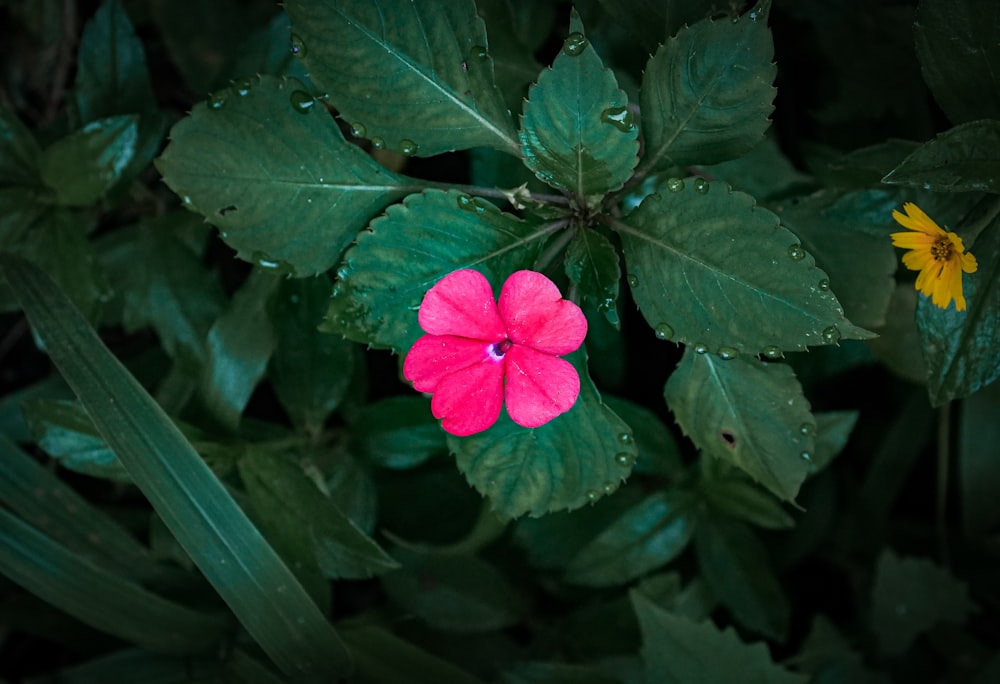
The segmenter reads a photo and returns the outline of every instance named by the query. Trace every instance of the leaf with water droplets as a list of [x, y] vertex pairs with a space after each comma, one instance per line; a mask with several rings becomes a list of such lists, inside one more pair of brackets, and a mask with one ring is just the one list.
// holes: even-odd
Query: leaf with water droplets
[[487, 145], [517, 154], [516, 135], [509, 112], [495, 83], [485, 27], [472, 0], [420, 0], [378, 0], [363, 2], [289, 0], [284, 6], [305, 49], [303, 58], [315, 83], [330, 93], [330, 101], [348, 121], [364, 123], [370, 135], [382, 138], [387, 149], [400, 150], [403, 139], [414, 141], [417, 155], [430, 156], [453, 150]]
[[772, 86], [776, 71], [773, 61], [773, 44], [766, 20], [766, 9], [759, 2], [752, 12], [764, 12], [756, 21], [704, 20], [681, 30], [661, 46], [647, 64], [643, 78], [641, 96], [642, 122], [646, 152], [641, 168], [650, 171], [694, 164], [712, 164], [735, 158], [751, 149], [762, 137], [768, 127], [775, 90]]
[[781, 499], [793, 501], [809, 470], [809, 461], [815, 449], [815, 437], [801, 430], [803, 424], [815, 424], [800, 385], [790, 367], [780, 363], [766, 363], [752, 359], [722, 360], [710, 354], [698, 354], [688, 350], [664, 387], [664, 398], [685, 434], [705, 453], [737, 466]]
[[[496, 424], [487, 431], [465, 438], [448, 436], [449, 447], [457, 454], [457, 464], [472, 486], [489, 498], [493, 509], [501, 516], [511, 518], [526, 514], [536, 517], [552, 511], [576, 509], [614, 492], [631, 471], [637, 449], [634, 442], [622, 443], [618, 436], [632, 431], [602, 400], [587, 372], [586, 352], [581, 350], [566, 357], [581, 374], [581, 393], [572, 409], [539, 428], [527, 429], [514, 424], [504, 411]], [[632, 455], [630, 459], [618, 458], [623, 453]]]
[[256, 79], [245, 97], [233, 92], [217, 110], [202, 102], [172, 129], [170, 143], [156, 164], [166, 183], [186, 201], [184, 206], [200, 213], [219, 228], [225, 241], [246, 260], [282, 262], [297, 275], [305, 276], [324, 271], [334, 265], [344, 249], [377, 211], [405, 194], [400, 177], [385, 170], [361, 150], [345, 141], [335, 122], [319, 104], [303, 115], [296, 114], [289, 100], [291, 94], [306, 88], [299, 81], [262, 76]]
[[621, 274], [617, 250], [605, 236], [589, 228], [581, 228], [574, 236], [567, 249], [564, 264], [565, 271], [571, 282], [579, 288], [584, 297], [592, 302], [600, 312], [604, 314], [611, 320], [617, 321], [617, 304]]
[[881, 180], [886, 183], [939, 192], [981, 192], [1000, 193], [1000, 120], [984, 120], [958, 125], [917, 148]]
[[323, 330], [342, 334], [355, 341], [391, 348], [398, 352], [407, 351], [421, 334], [417, 311], [427, 290], [438, 280], [452, 271], [464, 268], [480, 269], [497, 287], [514, 270], [530, 267], [549, 230], [503, 212], [490, 202], [455, 191], [428, 190], [391, 207], [358, 236], [356, 244], [347, 251], [336, 282]]
[[595, 49], [584, 36], [582, 22], [574, 10], [570, 23], [571, 34], [549, 70], [544, 71], [530, 91], [524, 110], [520, 139], [526, 165], [543, 181], [554, 187], [580, 195], [601, 194], [620, 188], [630, 176], [637, 161], [638, 133], [626, 96], [619, 88], [613, 73], [605, 68]]
[[827, 344], [822, 331], [836, 326], [842, 338], [865, 339], [872, 334], [849, 323], [833, 293], [817, 285], [827, 277], [792, 233], [780, 226], [778, 216], [756, 205], [750, 196], [730, 190], [724, 183], [710, 183], [708, 193], [700, 194], [690, 181], [681, 190], [672, 192], [663, 186], [644, 200], [638, 208], [614, 226], [621, 236], [634, 299], [652, 327], [665, 323], [674, 330], [673, 340], [687, 344], [703, 344], [712, 352], [727, 348], [743, 354], [757, 354], [771, 345], [786, 351], [804, 350], [807, 346]]

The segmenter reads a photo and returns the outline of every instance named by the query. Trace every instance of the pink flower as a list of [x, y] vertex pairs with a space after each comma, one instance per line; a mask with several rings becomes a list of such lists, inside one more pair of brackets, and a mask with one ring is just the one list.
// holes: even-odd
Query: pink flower
[[496, 422], [505, 398], [510, 419], [522, 427], [537, 428], [573, 407], [581, 388], [578, 373], [570, 363], [558, 356], [573, 352], [582, 344], [587, 332], [587, 320], [577, 304], [563, 299], [557, 286], [543, 274], [526, 270], [515, 272], [504, 283], [498, 303], [494, 301], [492, 289], [486, 278], [477, 271], [465, 269], [447, 274], [426, 293], [419, 311], [419, 323], [426, 334], [415, 342], [404, 362], [403, 373], [417, 391], [433, 393], [431, 407], [434, 416], [442, 420], [442, 427], [451, 434], [465, 436], [486, 430]]

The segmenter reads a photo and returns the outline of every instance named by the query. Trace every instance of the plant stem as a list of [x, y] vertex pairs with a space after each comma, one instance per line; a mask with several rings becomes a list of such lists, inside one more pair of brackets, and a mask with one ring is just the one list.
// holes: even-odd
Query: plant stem
[[[559, 253], [569, 242], [573, 238], [575, 231], [571, 230], [567, 230], [555, 240], [535, 262], [535, 266], [536, 270], [543, 271], [548, 267]], [[547, 226], [553, 232], [569, 223], [569, 219], [563, 219]]]
[[[508, 199], [504, 191], [498, 188], [490, 188], [481, 186], [460, 184], [446, 183], [431, 181], [424, 181], [426, 187], [431, 188], [445, 190], [455, 189], [473, 195], [500, 199]], [[563, 205], [569, 205], [570, 201], [569, 198], [563, 195], [554, 194], [534, 193], [528, 192], [528, 197], [532, 200], [541, 203], [545, 203]]]

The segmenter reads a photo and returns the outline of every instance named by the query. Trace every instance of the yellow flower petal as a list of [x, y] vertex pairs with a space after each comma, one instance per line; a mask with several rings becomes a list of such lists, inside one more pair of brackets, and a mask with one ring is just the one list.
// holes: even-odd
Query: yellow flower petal
[[892, 216], [899, 224], [909, 229], [937, 237], [945, 234], [945, 231], [938, 226], [929, 216], [913, 203], [907, 202], [904, 206], [905, 215], [897, 210], [893, 211]]
[[967, 273], [975, 273], [979, 267], [976, 258], [970, 253], [965, 253], [961, 255], [962, 265], [962, 270]]

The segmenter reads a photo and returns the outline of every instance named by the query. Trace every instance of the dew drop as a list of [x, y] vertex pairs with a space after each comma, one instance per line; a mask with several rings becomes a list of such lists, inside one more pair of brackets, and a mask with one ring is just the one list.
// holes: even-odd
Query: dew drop
[[632, 453], [626, 452], [620, 452], [615, 457], [616, 461], [620, 466], [627, 467], [634, 465], [635, 461], [635, 457]]
[[294, 109], [299, 113], [306, 114], [311, 110], [315, 103], [315, 99], [307, 92], [300, 90], [295, 90], [289, 95], [289, 100]]
[[634, 442], [634, 438], [632, 434], [627, 432], [623, 432], [618, 434], [618, 441], [623, 445], [629, 445]]
[[244, 79], [237, 83], [235, 87], [236, 91], [239, 96], [245, 96], [249, 94], [252, 83], [248, 80]]
[[376, 150], [382, 150], [385, 145], [384, 141], [381, 137], [372, 137], [370, 141], [373, 149]]
[[805, 251], [799, 244], [794, 244], [789, 247], [787, 251], [788, 257], [794, 261], [802, 260], [805, 256]]
[[298, 58], [302, 58], [306, 56], [306, 46], [301, 37], [294, 33], [292, 33], [290, 39], [290, 51], [292, 55]]
[[717, 353], [720, 358], [724, 360], [731, 360], [737, 357], [739, 353], [737, 349], [733, 347], [724, 346], [720, 347]]
[[412, 156], [416, 154], [418, 149], [418, 145], [414, 141], [407, 139], [403, 139], [400, 143], [400, 150], [403, 155], [408, 156]]
[[578, 56], [585, 50], [588, 44], [587, 38], [581, 33], [577, 32], [573, 32], [568, 35], [564, 42], [562, 49], [563, 53], [569, 56]]
[[362, 138], [367, 135], [367, 131], [366, 127], [363, 123], [357, 122], [351, 125], [351, 135], [357, 138]]
[[824, 292], [829, 291], [830, 287], [829, 279], [822, 279], [818, 282], [817, 286], [819, 290]]
[[670, 178], [667, 182], [667, 187], [669, 191], [674, 192], [681, 192], [684, 188], [684, 181], [679, 178]]
[[709, 192], [710, 186], [709, 182], [702, 178], [696, 178], [694, 181], [694, 187], [695, 191], [701, 194], [705, 194]]
[[770, 345], [763, 348], [761, 354], [768, 359], [778, 359], [782, 357], [782, 350], [778, 347], [774, 345]]
[[602, 489], [605, 494], [609, 494], [613, 493], [616, 489], [616, 485], [609, 481], [602, 484]]
[[801, 452], [800, 456], [803, 460], [808, 462], [811, 461], [812, 457], [810, 453], [806, 451], [802, 451], [804, 452]]
[[466, 211], [475, 211], [475, 205], [474, 201], [472, 197], [468, 195], [459, 195], [456, 201], [459, 208]]
[[627, 107], [613, 107], [605, 109], [601, 113], [601, 118], [602, 122], [610, 124], [622, 132], [629, 133], [635, 129], [634, 120], [632, 113]]
[[739, 16], [733, 16], [731, 20], [732, 23], [734, 24], [738, 24], [739, 22]]
[[469, 56], [470, 60], [483, 61], [487, 60], [489, 56], [488, 50], [484, 46], [474, 45], [470, 50]]
[[804, 436], [812, 436], [815, 430], [815, 426], [809, 423], [804, 423], [800, 425], [800, 433]]
[[702, 355], [708, 353], [709, 350], [706, 344], [698, 343], [693, 346], [695, 353]]
[[627, 281], [629, 285], [633, 288], [638, 287], [639, 283], [638, 277], [632, 273], [627, 276]]
[[661, 323], [655, 327], [655, 335], [658, 340], [668, 340], [672, 338], [674, 334], [674, 329], [669, 324]]
[[225, 91], [218, 91], [211, 94], [209, 98], [209, 107], [216, 110], [221, 109], [225, 105], [227, 98]]
[[836, 344], [841, 338], [841, 331], [835, 326], [829, 326], [822, 331], [821, 336], [823, 340], [826, 344]]
[[586, 498], [590, 503], [594, 503], [600, 496], [596, 490], [588, 490], [585, 494]]

